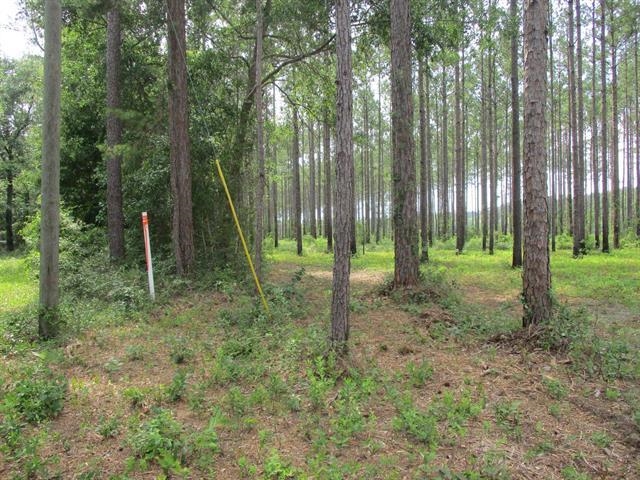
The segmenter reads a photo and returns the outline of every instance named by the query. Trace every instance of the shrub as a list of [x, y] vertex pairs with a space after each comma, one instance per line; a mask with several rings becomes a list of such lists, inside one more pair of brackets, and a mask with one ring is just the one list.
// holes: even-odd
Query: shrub
[[27, 422], [35, 424], [54, 418], [62, 411], [67, 390], [67, 382], [64, 376], [56, 374], [46, 367], [27, 370], [23, 378], [16, 383], [14, 387], [5, 397], [3, 403], [3, 411], [14, 411]]
[[183, 426], [174, 419], [170, 411], [161, 408], [156, 410], [151, 418], [137, 427], [129, 436], [127, 442], [135, 457], [134, 464], [145, 470], [149, 462], [155, 462], [167, 473], [183, 474], [187, 470], [182, 466], [185, 458], [185, 443], [183, 437]]

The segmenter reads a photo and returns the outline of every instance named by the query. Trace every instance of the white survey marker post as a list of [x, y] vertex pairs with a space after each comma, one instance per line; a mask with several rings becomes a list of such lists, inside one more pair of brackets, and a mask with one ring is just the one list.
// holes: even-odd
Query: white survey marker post
[[142, 221], [144, 241], [146, 263], [148, 278], [149, 289], [150, 295], [152, 300], [155, 300], [155, 292], [152, 261], [150, 244], [149, 225], [147, 212], [142, 212]]

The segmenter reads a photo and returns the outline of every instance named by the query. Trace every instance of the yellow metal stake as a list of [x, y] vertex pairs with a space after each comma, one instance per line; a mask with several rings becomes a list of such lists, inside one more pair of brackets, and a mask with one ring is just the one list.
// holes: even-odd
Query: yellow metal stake
[[270, 314], [269, 308], [258, 277], [255, 270], [244, 236], [242, 229], [239, 222], [231, 196], [228, 188], [225, 179], [219, 160], [216, 160], [217, 169], [226, 194], [232, 215], [234, 219], [237, 230], [240, 237], [249, 266], [255, 281], [256, 286], [259, 293], [266, 312]]

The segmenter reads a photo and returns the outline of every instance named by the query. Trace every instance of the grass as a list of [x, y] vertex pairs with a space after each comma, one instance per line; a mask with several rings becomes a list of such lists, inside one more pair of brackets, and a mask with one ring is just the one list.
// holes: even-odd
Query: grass
[[17, 310], [34, 303], [37, 299], [37, 280], [33, 278], [29, 275], [25, 261], [21, 258], [17, 256], [2, 255], [0, 258], [0, 313]]
[[[638, 373], [630, 368], [638, 326], [631, 321], [638, 305], [638, 248], [572, 259], [570, 251], [560, 250], [552, 255], [554, 290], [560, 301], [587, 305], [606, 335], [592, 350], [578, 352], [595, 365], [592, 373], [577, 369], [573, 349], [557, 356], [545, 351], [519, 351], [516, 346], [487, 342], [496, 332], [518, 327], [521, 270], [510, 269], [510, 252], [498, 249], [493, 257], [480, 251], [476, 239], [461, 256], [440, 243], [431, 251], [422, 286], [406, 295], [379, 295], [384, 276], [393, 270], [392, 244], [371, 245], [354, 257], [350, 349], [347, 358], [334, 357], [327, 346], [332, 256], [324, 252], [325, 242], [305, 239], [305, 256], [297, 257], [294, 242], [284, 240], [278, 250], [269, 248], [266, 290], [274, 315], [266, 317], [252, 291], [226, 272], [189, 286], [149, 308], [137, 301], [139, 286], [131, 287], [119, 276], [116, 301], [103, 303], [103, 310], [83, 309], [84, 303], [68, 305], [75, 316], [62, 342], [5, 345], [0, 382], [0, 470], [5, 478], [215, 478], [220, 479], [355, 478], [599, 478], [606, 474], [620, 479], [640, 476], [640, 465], [633, 439], [639, 436]], [[1, 307], [0, 315], [10, 316], [33, 303], [36, 287], [17, 257], [0, 257], [0, 277], [16, 284], [24, 301]], [[572, 322], [588, 317], [566, 314]]]

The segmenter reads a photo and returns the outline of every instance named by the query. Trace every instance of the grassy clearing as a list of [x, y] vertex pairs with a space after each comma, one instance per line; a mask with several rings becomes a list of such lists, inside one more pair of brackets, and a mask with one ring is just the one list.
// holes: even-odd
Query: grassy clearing
[[21, 257], [4, 255], [0, 257], [0, 312], [4, 312], [19, 309], [33, 303], [37, 300], [37, 281], [29, 275], [24, 261]]
[[[354, 259], [351, 349], [347, 360], [335, 359], [326, 346], [332, 263], [322, 243], [306, 240], [307, 255], [299, 258], [291, 241], [270, 253], [266, 290], [274, 316], [268, 319], [244, 282], [223, 272], [200, 281], [198, 286], [159, 281], [160, 291], [179, 290], [180, 295], [163, 298], [152, 310], [143, 307], [144, 284], [137, 273], [112, 274], [108, 287], [89, 289], [98, 279], [89, 276], [88, 294], [103, 297], [102, 311], [93, 302], [67, 306], [70, 331], [61, 344], [6, 344], [0, 376], [0, 479], [62, 478], [127, 480], [141, 478], [299, 479], [503, 479], [640, 478], [640, 435], [639, 372], [633, 369], [632, 335], [639, 329], [634, 321], [637, 290], [637, 249], [571, 260], [569, 251], [553, 255], [554, 284], [558, 297], [596, 313], [615, 309], [623, 313], [614, 319], [600, 315], [600, 322], [619, 326], [580, 358], [595, 362], [592, 372], [577, 367], [572, 350], [557, 356], [544, 351], [518, 351], [514, 346], [488, 342], [489, 337], [519, 325], [520, 272], [509, 267], [510, 254], [500, 249], [493, 257], [472, 249], [458, 256], [446, 248], [434, 248], [420, 288], [405, 294], [381, 295], [381, 284], [394, 265], [390, 245], [371, 247]], [[600, 289], [595, 279], [581, 280], [577, 276], [617, 258], [623, 264], [597, 279], [605, 289], [627, 285], [609, 297], [590, 297]], [[584, 316], [567, 313], [567, 324], [584, 321]], [[78, 279], [91, 273], [78, 270]]]

